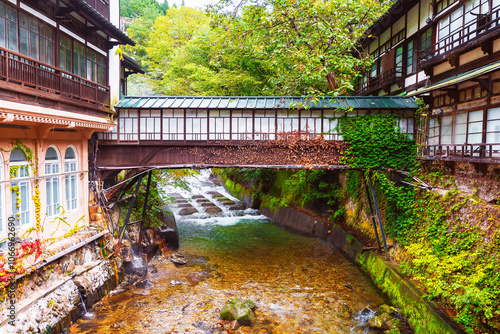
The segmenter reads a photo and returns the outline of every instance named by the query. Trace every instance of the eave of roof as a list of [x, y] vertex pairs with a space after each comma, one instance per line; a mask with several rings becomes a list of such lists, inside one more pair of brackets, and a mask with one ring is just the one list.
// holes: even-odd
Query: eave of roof
[[150, 109], [244, 109], [286, 109], [293, 108], [294, 105], [301, 106], [308, 104], [311, 109], [331, 109], [345, 107], [352, 107], [356, 109], [417, 109], [418, 107], [414, 98], [393, 96], [350, 96], [328, 97], [322, 98], [315, 102], [299, 97], [275, 97], [251, 96], [233, 97], [225, 96], [207, 97], [185, 96], [161, 96], [141, 97], [127, 96], [120, 100], [115, 106], [115, 108]]
[[139, 73], [143, 74], [145, 73], [142, 69], [140, 65], [131, 57], [124, 54], [123, 55], [123, 59], [122, 61], [124, 66], [129, 69], [133, 72], [135, 73]]
[[500, 61], [496, 61], [487, 65], [465, 72], [454, 75], [430, 85], [431, 86], [424, 87], [417, 90], [406, 95], [408, 96], [414, 96], [423, 94], [435, 90], [460, 83], [491, 72], [495, 70], [500, 69]]
[[374, 23], [366, 30], [365, 35], [367, 36], [372, 35], [371, 37], [367, 38], [363, 41], [363, 47], [365, 47], [375, 39], [386, 29], [396, 22], [398, 20], [408, 11], [416, 4], [420, 1], [418, 0], [398, 0]]
[[96, 19], [100, 25], [105, 27], [108, 34], [122, 44], [126, 44], [134, 46], [136, 43], [131, 39], [124, 33], [110, 22], [97, 11], [89, 5], [89, 4], [82, 0], [73, 0], [77, 2], [87, 15], [90, 15]]

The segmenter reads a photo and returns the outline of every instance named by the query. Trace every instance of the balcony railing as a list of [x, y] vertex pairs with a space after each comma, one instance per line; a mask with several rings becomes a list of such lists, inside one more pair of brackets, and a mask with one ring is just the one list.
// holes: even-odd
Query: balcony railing
[[[500, 26], [500, 6], [496, 6], [489, 14], [472, 14], [477, 16], [477, 18], [453, 31], [447, 36], [439, 40], [438, 42], [418, 51], [418, 59], [420, 60], [422, 67], [429, 66], [440, 60], [444, 59], [449, 56], [467, 49], [471, 45], [477, 45], [482, 42], [487, 40], [497, 34], [497, 31]], [[474, 10], [479, 10], [475, 7], [467, 13], [473, 13]], [[474, 40], [476, 43], [468, 43]]]
[[402, 68], [392, 68], [373, 78], [370, 78], [366, 81], [361, 84], [354, 94], [356, 95], [360, 95], [368, 93], [391, 85], [397, 82], [398, 79], [402, 79]]
[[418, 148], [418, 156], [424, 159], [433, 160], [450, 160], [454, 161], [485, 162], [493, 162], [500, 163], [500, 143], [490, 143], [486, 144], [483, 143], [479, 144], [458, 144], [436, 145], [425, 145]]
[[53, 94], [54, 98], [63, 97], [84, 101], [100, 106], [109, 108], [110, 102], [110, 94], [109, 87], [101, 85], [57, 68], [8, 50], [0, 48], [0, 79], [7, 82], [17, 84], [26, 88], [28, 93], [30, 89]]
[[105, 18], [109, 21], [110, 17], [110, 13], [109, 0], [83, 0], [87, 3]]

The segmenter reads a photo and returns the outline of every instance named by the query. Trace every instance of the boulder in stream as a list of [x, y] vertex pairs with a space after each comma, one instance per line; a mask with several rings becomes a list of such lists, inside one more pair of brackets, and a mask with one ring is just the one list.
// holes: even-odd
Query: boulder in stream
[[386, 330], [388, 330], [384, 333], [388, 333], [394, 334], [398, 333], [401, 326], [401, 321], [392, 316], [398, 312], [395, 308], [384, 304], [380, 306], [375, 315], [375, 316], [368, 320], [368, 326], [372, 328], [376, 328]]
[[255, 304], [250, 300], [242, 301], [238, 298], [235, 298], [225, 305], [224, 309], [220, 313], [221, 317], [225, 320], [237, 320], [240, 324], [245, 325], [249, 325], [255, 320], [255, 315], [253, 311], [255, 308]]
[[185, 255], [183, 255], [179, 253], [173, 253], [169, 255], [168, 260], [173, 263], [177, 265], [185, 265], [187, 262], [184, 256]]

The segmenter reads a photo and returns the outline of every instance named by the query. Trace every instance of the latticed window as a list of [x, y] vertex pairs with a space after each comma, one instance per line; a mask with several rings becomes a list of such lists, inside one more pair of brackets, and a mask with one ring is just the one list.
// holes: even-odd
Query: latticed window
[[[60, 175], [56, 175], [52, 177], [46, 177], [45, 181], [46, 185], [46, 215], [50, 217], [54, 216], [61, 212], [60, 185]], [[60, 174], [60, 165], [61, 165], [58, 153], [53, 147], [48, 147], [45, 158], [45, 175]]]
[[60, 68], [66, 71], [71, 72], [72, 70], [72, 42], [70, 38], [66, 36], [61, 34], [60, 36], [59, 45]]
[[16, 148], [11, 152], [10, 159], [10, 169], [12, 182], [11, 185], [11, 194], [12, 212], [16, 219], [17, 226], [21, 226], [28, 225], [31, 221], [31, 207], [30, 198], [31, 190], [29, 178], [30, 167], [25, 153], [21, 148]]
[[[75, 210], [77, 207], [77, 175], [75, 174], [65, 175], [65, 183], [66, 205], [66, 210], [69, 211]], [[75, 150], [71, 146], [66, 149], [64, 160], [65, 172], [68, 173], [77, 171], [77, 158]]]

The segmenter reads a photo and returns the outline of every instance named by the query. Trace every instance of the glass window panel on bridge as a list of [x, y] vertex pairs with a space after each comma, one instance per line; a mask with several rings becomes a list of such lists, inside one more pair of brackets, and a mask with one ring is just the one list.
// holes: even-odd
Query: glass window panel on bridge
[[321, 135], [322, 129], [321, 125], [322, 121], [321, 117], [321, 110], [316, 109], [301, 110], [300, 115], [300, 129], [303, 134], [307, 135], [309, 139], [313, 139], [317, 136]]
[[186, 140], [208, 140], [207, 127], [208, 120], [207, 117], [207, 111], [205, 110], [188, 109], [186, 112]]
[[[487, 111], [486, 142], [488, 144], [499, 144], [497, 145], [492, 145], [492, 150], [491, 157], [500, 157], [500, 108], [492, 108]], [[489, 156], [489, 147], [487, 147], [486, 152], [487, 156]]]
[[172, 141], [180, 140], [185, 140], [184, 133], [184, 110], [180, 110], [165, 109], [163, 112], [163, 121], [162, 140], [174, 140]]
[[231, 140], [253, 140], [253, 110], [232, 110], [232, 133]]
[[139, 124], [138, 110], [126, 109], [120, 111], [120, 114], [118, 122], [119, 126], [119, 141], [138, 141], [138, 122]]
[[255, 118], [254, 122], [255, 126], [255, 133], [254, 140], [274, 140], [276, 137], [276, 114], [275, 110], [255, 110]]
[[299, 132], [300, 128], [299, 127], [299, 114], [298, 110], [288, 109], [278, 110], [277, 119], [277, 132], [278, 136], [285, 136], [295, 132]]
[[140, 140], [161, 140], [161, 114], [160, 110], [140, 110]]
[[230, 128], [230, 114], [229, 110], [211, 110], [209, 113], [209, 140], [230, 140], [231, 135]]
[[336, 129], [338, 122], [338, 118], [336, 117], [340, 117], [341, 113], [343, 114], [343, 112], [337, 112], [337, 115], [334, 110], [330, 109], [326, 109], [324, 110], [323, 111], [323, 135], [325, 140], [342, 140], [342, 137], [337, 133]]

